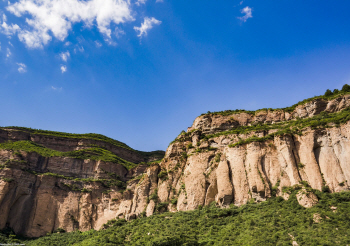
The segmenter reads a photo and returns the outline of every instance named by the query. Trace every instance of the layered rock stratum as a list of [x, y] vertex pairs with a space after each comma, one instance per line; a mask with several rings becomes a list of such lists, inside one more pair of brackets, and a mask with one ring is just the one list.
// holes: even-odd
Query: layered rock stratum
[[[61, 228], [67, 231], [99, 229], [109, 220], [116, 218], [132, 219], [168, 210], [172, 212], [190, 210], [213, 203], [225, 208], [231, 204], [240, 205], [253, 201], [260, 202], [274, 196], [281, 196], [288, 200], [287, 187], [303, 184], [319, 190], [330, 192], [337, 192], [349, 189], [350, 173], [350, 95], [341, 93], [336, 96], [326, 98], [322, 97], [307, 100], [291, 107], [283, 109], [264, 109], [252, 112], [241, 110], [217, 112], [204, 114], [196, 118], [187, 132], [183, 132], [170, 144], [164, 155], [161, 151], [148, 153], [136, 151], [124, 144], [97, 134], [69, 134], [36, 130], [24, 128], [4, 127], [0, 129], [0, 229], [10, 227], [17, 233], [32, 237], [37, 237]], [[301, 205], [309, 207], [318, 202], [313, 195], [300, 192], [299, 196]]]

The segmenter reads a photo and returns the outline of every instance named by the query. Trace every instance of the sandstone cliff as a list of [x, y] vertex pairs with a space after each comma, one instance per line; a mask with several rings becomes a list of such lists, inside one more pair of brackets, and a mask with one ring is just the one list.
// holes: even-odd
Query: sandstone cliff
[[[13, 129], [1, 129], [0, 136], [1, 141], [8, 144], [8, 140], [21, 142], [25, 140], [47, 148], [71, 154], [60, 154], [53, 151], [50, 155], [42, 150], [30, 151], [3, 145], [0, 155], [1, 168], [0, 173], [0, 229], [9, 226], [19, 233], [35, 237], [60, 228], [70, 231], [77, 229], [81, 230], [100, 229], [109, 219], [120, 218], [132, 219], [141, 216], [149, 216], [156, 212], [191, 210], [214, 202], [220, 206], [225, 207], [231, 204], [241, 205], [253, 199], [258, 202], [263, 201], [272, 196], [286, 196], [284, 188], [302, 183], [310, 185], [314, 189], [335, 192], [349, 189], [350, 171], [350, 95], [342, 95], [329, 100], [320, 98], [312, 100], [291, 108], [276, 110], [267, 109], [254, 112], [240, 111], [228, 111], [204, 114], [196, 118], [192, 126], [178, 136], [169, 146], [162, 161], [131, 166], [127, 166], [128, 162], [137, 163], [147, 160], [135, 151], [98, 140], [60, 138]], [[92, 155], [79, 156], [73, 151], [88, 151], [92, 145], [100, 146], [123, 160], [116, 159], [96, 158]], [[316, 202], [314, 198], [309, 202], [299, 195], [307, 207]]]

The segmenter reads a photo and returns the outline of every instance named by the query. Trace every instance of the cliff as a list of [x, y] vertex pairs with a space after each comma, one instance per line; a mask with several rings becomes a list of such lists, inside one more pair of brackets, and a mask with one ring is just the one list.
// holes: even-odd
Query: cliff
[[[237, 110], [203, 114], [195, 119], [192, 126], [178, 136], [169, 146], [161, 162], [149, 162], [160, 157], [160, 152], [147, 154], [136, 151], [117, 141], [98, 135], [65, 135], [61, 133], [49, 132], [18, 128], [1, 128], [0, 133], [0, 168], [0, 228], [11, 227], [15, 232], [32, 237], [41, 236], [62, 227], [65, 231], [99, 229], [110, 219], [119, 218], [132, 219], [141, 216], [147, 216], [168, 210], [172, 212], [190, 210], [215, 202], [219, 207], [226, 207], [231, 204], [239, 205], [254, 201], [263, 201], [273, 196], [281, 196], [288, 200], [288, 186], [302, 185], [327, 192], [337, 192], [349, 189], [350, 171], [350, 95], [341, 93], [335, 96], [310, 99], [288, 108], [275, 110], [267, 109], [252, 111]], [[300, 203], [306, 207], [316, 204], [318, 199], [304, 191], [298, 195]]]

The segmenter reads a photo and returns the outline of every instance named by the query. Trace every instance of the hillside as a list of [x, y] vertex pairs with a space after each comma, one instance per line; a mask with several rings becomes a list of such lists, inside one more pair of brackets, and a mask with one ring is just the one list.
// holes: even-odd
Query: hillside
[[[187, 132], [183, 132], [169, 145], [162, 160], [154, 161], [163, 157], [161, 152], [144, 153], [134, 150], [122, 143], [97, 134], [71, 134], [12, 127], [0, 129], [0, 212], [0, 228], [11, 228], [15, 233], [31, 237], [39, 237], [55, 231], [88, 231], [102, 229], [108, 221], [116, 218], [120, 224], [122, 219], [131, 220], [142, 217], [151, 217], [148, 219], [138, 219], [130, 223], [151, 223], [154, 213], [190, 211], [205, 207], [202, 218], [209, 218], [207, 205], [217, 212], [225, 208], [240, 211], [249, 202], [254, 209], [272, 209], [279, 204], [293, 204], [298, 212], [307, 211], [299, 207], [309, 208], [320, 205], [318, 212], [322, 215], [328, 211], [330, 206], [347, 206], [347, 198], [340, 198], [336, 205], [323, 206], [323, 202], [335, 204], [332, 196], [348, 196], [350, 173], [350, 86], [345, 85], [341, 91], [327, 91], [325, 95], [307, 99], [285, 109], [263, 109], [255, 111], [233, 110], [203, 114], [196, 118]], [[290, 187], [299, 187], [298, 199], [294, 199]], [[194, 211], [171, 216], [193, 216]], [[73, 233], [68, 235], [83, 237], [90, 234]], [[127, 228], [131, 224], [127, 223], [123, 227]], [[177, 227], [170, 230], [182, 230]]]
[[23, 243], [27, 245], [54, 245], [58, 246], [75, 245], [93, 246], [122, 245], [151, 245], [155, 246], [178, 245], [346, 245], [350, 243], [349, 235], [350, 231], [350, 192], [344, 192], [331, 194], [314, 191], [319, 199], [319, 204], [311, 208], [307, 209], [299, 205], [295, 194], [301, 186], [296, 186], [291, 192], [291, 197], [286, 201], [281, 197], [273, 198], [261, 203], [249, 203], [240, 207], [232, 206], [226, 209], [217, 208], [214, 204], [193, 211], [159, 214], [148, 217], [139, 218], [130, 222], [123, 220], [113, 220], [104, 226], [104, 230], [96, 231], [92, 230], [84, 232], [77, 231], [70, 233], [53, 233], [38, 239], [33, 240], [16, 237], [9, 231], [0, 234], [0, 243]]

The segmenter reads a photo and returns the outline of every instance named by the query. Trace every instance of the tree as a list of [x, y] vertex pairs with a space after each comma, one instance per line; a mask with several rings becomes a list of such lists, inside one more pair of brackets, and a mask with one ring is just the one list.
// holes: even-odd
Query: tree
[[333, 92], [331, 90], [327, 89], [324, 95], [324, 96], [329, 97], [327, 96], [332, 96], [333, 94]]
[[350, 86], [348, 84], [344, 84], [341, 91], [346, 92], [350, 92]]

